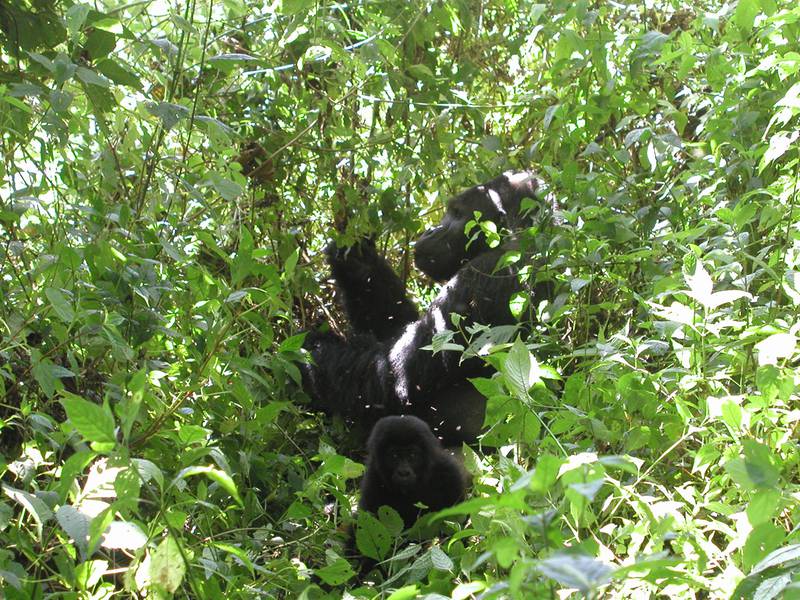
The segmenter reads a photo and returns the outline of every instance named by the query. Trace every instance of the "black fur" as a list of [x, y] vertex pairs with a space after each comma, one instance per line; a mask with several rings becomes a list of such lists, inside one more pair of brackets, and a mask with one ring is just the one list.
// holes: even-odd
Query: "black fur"
[[355, 246], [343, 248], [330, 244], [326, 250], [333, 277], [343, 294], [344, 309], [355, 332], [372, 334], [378, 339], [390, 339], [398, 336], [406, 325], [418, 318], [418, 312], [412, 301], [405, 294], [405, 287], [385, 260], [378, 255], [373, 240], [364, 240]]
[[355, 333], [346, 339], [331, 333], [307, 335], [305, 346], [314, 361], [304, 369], [305, 385], [316, 405], [329, 412], [338, 413], [368, 427], [384, 415], [409, 414], [422, 418], [447, 445], [474, 441], [483, 424], [485, 400], [466, 380], [482, 373], [481, 360], [463, 360], [460, 351], [444, 351], [434, 354], [422, 348], [430, 344], [434, 334], [452, 328], [451, 313], [466, 317], [462, 327], [472, 322], [494, 325], [512, 324], [515, 320], [507, 304], [512, 294], [522, 289], [514, 269], [494, 269], [505, 248], [490, 249], [481, 234], [468, 244], [464, 228], [478, 210], [483, 220], [492, 220], [500, 227], [517, 230], [525, 223], [520, 213], [521, 199], [534, 194], [538, 182], [527, 173], [507, 173], [485, 184], [474, 187], [451, 199], [440, 225], [425, 232], [417, 242], [415, 262], [422, 271], [438, 280], [449, 279], [427, 310], [420, 317], [405, 294], [402, 282], [368, 240], [348, 249], [328, 248], [328, 259]]
[[380, 506], [390, 506], [400, 514], [407, 529], [414, 524], [422, 510], [415, 505], [420, 503], [435, 511], [449, 507], [464, 499], [468, 477], [461, 463], [449, 452], [445, 450], [424, 421], [410, 415], [384, 417], [377, 422], [368, 440], [368, 459], [366, 472], [361, 487], [360, 509], [375, 513]]

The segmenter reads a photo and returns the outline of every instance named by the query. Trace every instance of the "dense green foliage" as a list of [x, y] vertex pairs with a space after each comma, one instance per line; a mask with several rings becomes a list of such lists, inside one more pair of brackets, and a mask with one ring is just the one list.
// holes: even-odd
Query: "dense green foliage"
[[[500, 0], [317, 2], [306, 0], [137, 1], [7, 0], [0, 3], [0, 576], [4, 598], [107, 598], [116, 593], [197, 598], [356, 597], [548, 598], [567, 588], [577, 597], [770, 598], [800, 595], [800, 451], [797, 444], [800, 277], [800, 150], [800, 6], [788, 0], [636, 3]], [[539, 322], [489, 356], [497, 375], [475, 383], [490, 399], [486, 448], [464, 449], [475, 481], [471, 500], [445, 514], [443, 529], [409, 544], [389, 516], [373, 522], [372, 554], [395, 557], [365, 581], [342, 555], [363, 458], [341, 423], [309, 412], [299, 382], [301, 332], [325, 318], [341, 327], [320, 250], [331, 236], [346, 242], [373, 233], [423, 305], [434, 290], [410, 268], [410, 242], [439, 215], [444, 197], [509, 168], [534, 168], [560, 207], [558, 226], [527, 234], [547, 237], [549, 276], [559, 283], [554, 297], [529, 299]]]

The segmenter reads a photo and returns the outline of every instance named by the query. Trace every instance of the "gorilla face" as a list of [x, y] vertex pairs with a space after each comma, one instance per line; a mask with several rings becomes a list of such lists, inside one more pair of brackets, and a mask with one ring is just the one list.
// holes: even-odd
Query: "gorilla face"
[[407, 493], [415, 489], [417, 485], [425, 479], [426, 469], [424, 451], [424, 447], [413, 444], [406, 445], [393, 445], [384, 450], [381, 456], [382, 460], [382, 469], [385, 474], [390, 474], [391, 486], [403, 493]]
[[485, 239], [480, 235], [467, 247], [466, 224], [473, 219], [475, 211], [480, 211], [482, 219], [491, 220], [499, 226], [513, 227], [518, 217], [522, 198], [533, 196], [538, 187], [538, 182], [530, 172], [513, 172], [509, 171], [489, 182], [471, 188], [449, 200], [445, 214], [440, 224], [424, 232], [416, 242], [415, 251], [415, 265], [434, 280], [443, 281], [452, 277], [464, 263], [477, 256], [488, 249]]
[[417, 495], [418, 490], [429, 485], [428, 480], [429, 467], [440, 450], [436, 440], [426, 423], [415, 417], [407, 415], [385, 417], [376, 424], [368, 442], [370, 460], [388, 489], [404, 495]]

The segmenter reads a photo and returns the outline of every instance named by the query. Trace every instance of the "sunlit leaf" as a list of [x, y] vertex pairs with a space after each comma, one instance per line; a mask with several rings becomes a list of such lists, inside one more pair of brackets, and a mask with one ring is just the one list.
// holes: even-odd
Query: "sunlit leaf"
[[61, 401], [70, 421], [77, 431], [87, 440], [102, 443], [112, 443], [116, 442], [114, 417], [106, 407], [98, 405], [68, 392], [62, 392], [63, 397]]

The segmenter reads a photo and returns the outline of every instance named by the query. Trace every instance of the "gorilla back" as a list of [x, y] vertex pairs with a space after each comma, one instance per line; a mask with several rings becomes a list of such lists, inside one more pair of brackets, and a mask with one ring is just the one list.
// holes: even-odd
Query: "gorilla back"
[[474, 322], [490, 325], [507, 325], [515, 322], [509, 307], [510, 296], [523, 289], [514, 268], [494, 269], [506, 248], [491, 249], [481, 234], [468, 245], [464, 227], [477, 211], [500, 227], [516, 231], [526, 223], [520, 209], [523, 198], [533, 196], [539, 185], [531, 173], [506, 173], [486, 183], [473, 187], [451, 199], [440, 225], [425, 232], [416, 243], [416, 265], [431, 278], [447, 281], [426, 311], [418, 318], [399, 278], [367, 240], [349, 248], [328, 250], [328, 259], [346, 310], [358, 310], [348, 316], [355, 333], [346, 339], [333, 334], [308, 334], [305, 346], [314, 361], [304, 369], [305, 386], [317, 406], [369, 426], [385, 415], [406, 414], [420, 416], [447, 445], [474, 441], [483, 424], [485, 400], [466, 380], [483, 372], [482, 361], [474, 359], [462, 361], [461, 352], [445, 350], [434, 354], [422, 348], [430, 344], [434, 334], [447, 330], [451, 313], [463, 315], [462, 326]]

